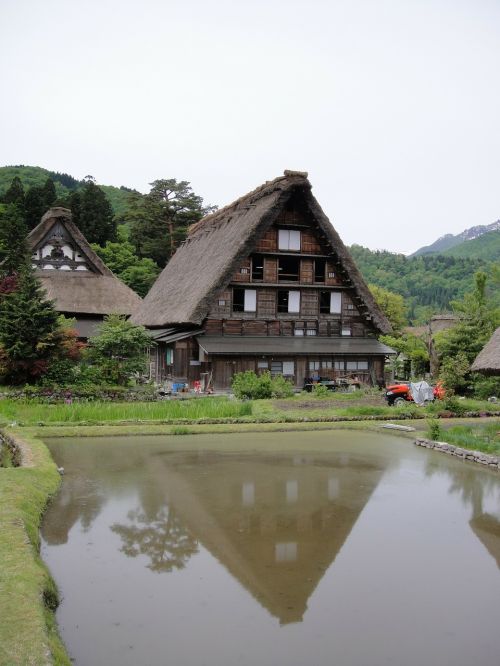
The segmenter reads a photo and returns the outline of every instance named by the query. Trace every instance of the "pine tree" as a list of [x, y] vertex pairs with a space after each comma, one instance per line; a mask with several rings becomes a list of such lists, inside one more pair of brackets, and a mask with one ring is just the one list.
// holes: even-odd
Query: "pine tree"
[[174, 179], [161, 179], [151, 183], [151, 192], [145, 196], [136, 195], [131, 197], [130, 206], [127, 218], [131, 225], [130, 241], [134, 244], [138, 256], [150, 258], [163, 267], [174, 253], [187, 234], [188, 227], [216, 208], [209, 206], [204, 208], [202, 198], [193, 192], [189, 182], [183, 181], [178, 182]]
[[51, 357], [57, 352], [58, 328], [58, 316], [52, 302], [47, 301], [44, 293], [30, 266], [26, 264], [19, 273], [17, 288], [10, 293], [1, 295], [0, 304], [0, 372], [4, 379], [15, 384], [38, 378], [47, 371]]

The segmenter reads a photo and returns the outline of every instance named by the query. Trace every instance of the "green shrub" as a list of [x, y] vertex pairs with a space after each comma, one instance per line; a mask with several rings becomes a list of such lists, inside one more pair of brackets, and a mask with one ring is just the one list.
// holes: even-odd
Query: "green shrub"
[[316, 384], [313, 388], [312, 392], [315, 397], [318, 398], [325, 398], [329, 397], [330, 393], [330, 392], [326, 386], [322, 384]]
[[441, 432], [441, 427], [437, 419], [429, 419], [427, 422], [428, 428], [426, 433], [428, 438], [435, 441], [440, 439], [442, 431]]
[[290, 381], [286, 379], [281, 375], [278, 375], [271, 379], [271, 385], [272, 397], [277, 398], [290, 398], [293, 394], [293, 385]]
[[240, 399], [256, 399], [283, 398], [290, 397], [293, 393], [293, 384], [280, 375], [273, 378], [268, 370], [258, 376], [252, 371], [245, 371], [234, 375], [232, 382], [232, 389], [236, 397]]
[[461, 403], [453, 394], [444, 398], [441, 402], [442, 409], [443, 409], [457, 415], [461, 415], [465, 413], [466, 409], [465, 405], [461, 404]]
[[500, 399], [500, 377], [478, 377], [474, 384], [474, 397], [476, 398], [485, 400], [492, 396], [496, 396]]

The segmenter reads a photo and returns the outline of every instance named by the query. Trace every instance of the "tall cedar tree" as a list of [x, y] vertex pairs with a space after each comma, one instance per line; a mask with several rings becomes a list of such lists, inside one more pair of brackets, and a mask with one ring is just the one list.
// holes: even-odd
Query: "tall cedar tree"
[[3, 196], [3, 202], [7, 204], [16, 204], [22, 206], [24, 205], [24, 200], [25, 194], [23, 185], [21, 179], [17, 176], [15, 176], [12, 181], [10, 186]]
[[151, 191], [147, 196], [133, 195], [130, 200], [130, 208], [126, 218], [131, 224], [130, 240], [133, 244], [139, 257], [151, 258], [162, 267], [167, 263], [179, 245], [186, 237], [188, 227], [208, 213], [214, 211], [215, 207], [204, 207], [202, 198], [193, 192], [188, 182], [182, 181], [178, 182], [174, 179], [155, 180], [151, 185]]
[[86, 176], [82, 190], [73, 192], [70, 196], [70, 205], [74, 222], [89, 242], [96, 243], [103, 246], [108, 240], [116, 241], [116, 224], [111, 205], [104, 192], [96, 185], [95, 180], [90, 176]]
[[8, 204], [3, 212], [0, 213], [0, 257], [2, 261], [0, 272], [2, 279], [6, 279], [16, 275], [19, 269], [27, 260], [28, 252], [26, 242], [27, 231], [24, 219], [23, 211], [21, 205]]
[[26, 193], [24, 204], [26, 227], [30, 230], [38, 225], [43, 215], [54, 203], [57, 197], [54, 182], [49, 178], [42, 187], [33, 186]]

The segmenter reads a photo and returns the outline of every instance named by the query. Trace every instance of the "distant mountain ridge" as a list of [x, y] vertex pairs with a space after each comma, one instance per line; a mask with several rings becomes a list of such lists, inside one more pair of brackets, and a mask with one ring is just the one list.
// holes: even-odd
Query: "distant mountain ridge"
[[413, 257], [428, 254], [436, 254], [443, 253], [467, 241], [474, 240], [491, 232], [500, 231], [500, 219], [489, 225], [477, 225], [467, 229], [457, 235], [449, 234], [444, 235], [428, 246], [425, 246], [408, 256]]

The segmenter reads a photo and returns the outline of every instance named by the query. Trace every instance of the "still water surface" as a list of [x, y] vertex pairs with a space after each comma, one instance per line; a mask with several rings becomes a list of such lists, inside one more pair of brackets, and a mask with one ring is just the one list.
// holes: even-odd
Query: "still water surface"
[[500, 662], [500, 475], [414, 446], [409, 439], [351, 431], [58, 440], [48, 442], [55, 461], [66, 469], [61, 492], [48, 510], [43, 527], [42, 553], [64, 597], [57, 615], [63, 639], [76, 666], [282, 666], [423, 666], [498, 666]]

